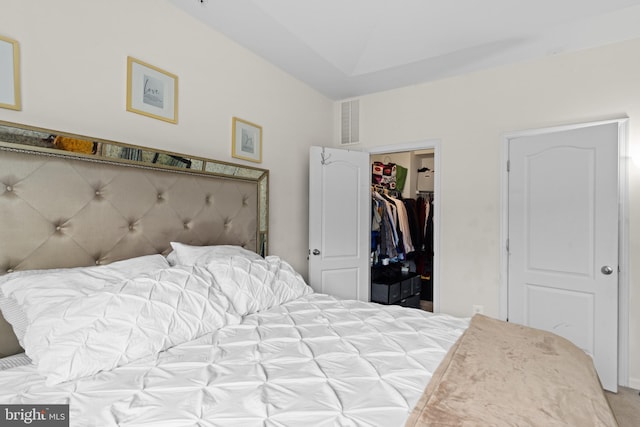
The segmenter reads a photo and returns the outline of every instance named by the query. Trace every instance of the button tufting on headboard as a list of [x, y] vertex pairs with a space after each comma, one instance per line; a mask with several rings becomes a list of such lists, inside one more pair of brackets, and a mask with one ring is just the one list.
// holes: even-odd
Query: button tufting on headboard
[[[21, 152], [1, 149], [0, 154], [0, 269], [0, 274], [29, 269], [59, 268], [106, 264], [119, 260], [143, 255], [170, 252], [170, 242], [174, 241], [197, 245], [212, 244], [232, 244], [258, 251], [258, 182], [211, 175], [202, 175], [141, 167]], [[11, 330], [0, 315], [0, 338]]]
[[[245, 244], [250, 249], [257, 250], [257, 183], [210, 176], [202, 176], [118, 165], [21, 153], [0, 151], [0, 181], [13, 190], [11, 199], [0, 197], [0, 214], [3, 220], [0, 226], [0, 265], [8, 265], [10, 260], [14, 269], [51, 268], [106, 263], [129, 257], [168, 251], [170, 241], [188, 241], [193, 244]], [[18, 195], [15, 191], [17, 181], [21, 187]], [[250, 209], [240, 209], [247, 204]]]

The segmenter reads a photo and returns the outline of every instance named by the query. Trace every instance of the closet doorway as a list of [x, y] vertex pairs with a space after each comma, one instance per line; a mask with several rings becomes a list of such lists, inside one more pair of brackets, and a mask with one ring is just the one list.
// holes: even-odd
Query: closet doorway
[[[430, 249], [426, 263], [417, 267], [424, 273], [423, 287], [421, 294], [421, 306], [434, 312], [440, 312], [440, 282], [439, 278], [440, 266], [440, 193], [439, 166], [440, 140], [425, 140], [413, 142], [381, 146], [369, 149], [372, 166], [375, 161], [386, 163], [394, 163], [407, 169], [407, 174], [400, 197], [413, 199], [426, 198], [430, 201], [430, 210], [432, 217], [432, 221]], [[407, 264], [413, 268], [417, 268], [413, 257], [409, 257]], [[423, 263], [424, 258], [417, 261]], [[371, 188], [375, 188], [373, 181]]]

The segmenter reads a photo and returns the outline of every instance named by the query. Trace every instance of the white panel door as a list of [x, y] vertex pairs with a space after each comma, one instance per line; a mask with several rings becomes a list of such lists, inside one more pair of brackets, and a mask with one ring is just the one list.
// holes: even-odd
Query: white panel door
[[603, 386], [608, 390], [617, 391], [618, 253], [618, 123], [608, 123], [573, 129], [509, 139], [509, 234], [508, 317], [510, 321], [553, 332], [568, 339], [592, 356]]
[[322, 147], [311, 147], [310, 153], [309, 252], [309, 283], [315, 291], [333, 295], [340, 298], [369, 301], [370, 297], [370, 249], [370, 221], [366, 221], [370, 216], [370, 167], [369, 153]]

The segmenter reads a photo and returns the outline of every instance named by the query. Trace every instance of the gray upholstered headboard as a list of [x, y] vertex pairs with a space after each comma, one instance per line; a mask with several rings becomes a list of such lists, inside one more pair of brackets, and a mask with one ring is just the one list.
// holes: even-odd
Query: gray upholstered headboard
[[[49, 153], [35, 153], [22, 149], [0, 147], [0, 274], [20, 270], [97, 265], [143, 255], [169, 252], [171, 240], [196, 245], [221, 244], [237, 244], [258, 252], [258, 183], [246, 180], [191, 173], [187, 171], [158, 170], [138, 165], [125, 165], [92, 158], [75, 158]], [[20, 348], [10, 326], [0, 315], [0, 356], [16, 353]]]

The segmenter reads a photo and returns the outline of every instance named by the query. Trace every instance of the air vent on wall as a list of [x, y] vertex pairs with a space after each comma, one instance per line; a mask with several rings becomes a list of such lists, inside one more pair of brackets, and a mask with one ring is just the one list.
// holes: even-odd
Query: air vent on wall
[[359, 142], [359, 100], [344, 101], [341, 106], [341, 144], [349, 144]]

